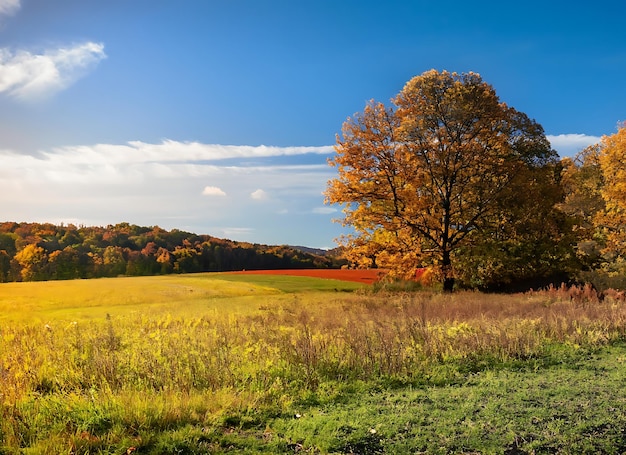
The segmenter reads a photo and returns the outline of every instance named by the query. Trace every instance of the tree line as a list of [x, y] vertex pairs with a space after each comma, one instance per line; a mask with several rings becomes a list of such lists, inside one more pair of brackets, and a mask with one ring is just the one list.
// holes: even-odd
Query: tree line
[[124, 223], [102, 227], [93, 227], [39, 223], [2, 222], [0, 226], [0, 282], [50, 280], [162, 274], [255, 269], [321, 268], [339, 267], [340, 263], [334, 258], [303, 251], [287, 246], [272, 246], [233, 241], [205, 235], [200, 235], [175, 229], [168, 231], [157, 226], [145, 227]]
[[330, 180], [325, 194], [327, 203], [344, 205], [342, 222], [354, 230], [342, 239], [348, 259], [357, 266], [389, 268], [396, 276], [411, 277], [418, 268], [429, 267], [447, 292], [458, 287], [499, 290], [571, 280], [591, 281], [599, 287], [626, 285], [626, 125], [621, 125], [616, 133], [580, 153], [575, 159], [560, 159], [549, 143], [540, 124], [500, 100], [492, 86], [475, 73], [461, 74], [432, 70], [409, 80], [389, 106], [373, 100], [363, 110], [345, 122], [329, 164], [338, 170], [338, 177]]

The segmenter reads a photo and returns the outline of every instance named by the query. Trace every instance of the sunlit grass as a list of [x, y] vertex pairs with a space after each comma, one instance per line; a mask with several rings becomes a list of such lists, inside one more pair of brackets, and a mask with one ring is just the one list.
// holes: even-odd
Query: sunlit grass
[[101, 279], [15, 283], [3, 283], [0, 287], [0, 321], [9, 321], [31, 323], [65, 320], [95, 319], [104, 317], [108, 314], [121, 314], [144, 313], [157, 314], [171, 312], [182, 314], [196, 315], [218, 311], [222, 312], [255, 310], [264, 303], [264, 298], [292, 292], [350, 290], [357, 289], [363, 285], [338, 281], [301, 277], [275, 277], [258, 275], [206, 274], [197, 274], [142, 277], [106, 278]]
[[328, 279], [320, 279], [308, 277], [266, 274], [268, 275], [260, 275], [232, 274], [226, 273], [224, 274], [215, 274], [221, 279], [241, 283], [253, 283], [289, 293], [318, 292], [324, 291], [331, 292], [348, 292], [367, 287], [357, 282], [351, 282]]
[[[140, 453], [218, 453], [236, 449], [241, 452], [292, 453], [297, 450], [374, 453], [393, 443], [390, 453], [416, 453], [424, 447], [443, 447], [441, 453], [469, 450], [499, 452], [517, 440], [531, 448], [541, 447], [524, 422], [508, 423], [496, 416], [513, 403], [523, 406], [524, 383], [530, 387], [542, 377], [563, 375], [573, 386], [579, 378], [591, 378], [585, 360], [604, 347], [616, 346], [611, 359], [588, 363], [590, 368], [606, 369], [596, 389], [601, 396], [614, 389], [624, 356], [618, 347], [626, 332], [626, 305], [617, 299], [593, 300], [591, 295], [573, 298], [564, 291], [518, 295], [487, 295], [471, 292], [448, 295], [430, 292], [402, 293], [342, 292], [363, 286], [302, 277], [214, 274], [0, 284], [0, 453], [86, 453], [123, 453], [132, 446]], [[548, 403], [550, 394], [564, 403], [578, 398], [544, 382], [537, 403]], [[537, 436], [566, 448], [566, 441], [550, 435], [549, 413], [536, 411], [547, 433]], [[432, 431], [421, 428], [422, 422], [408, 417], [415, 412], [429, 412]], [[626, 415], [626, 398], [616, 393], [613, 407]], [[587, 414], [601, 423], [608, 419], [607, 411]], [[481, 431], [491, 428], [495, 436], [481, 444]], [[478, 409], [486, 409], [485, 417], [462, 418]], [[468, 399], [460, 409], [449, 408], [463, 397]], [[459, 433], [456, 428], [464, 422], [475, 426]], [[578, 408], [574, 405], [565, 408], [568, 420]], [[579, 395], [589, 402], [590, 398], [582, 388]], [[439, 439], [429, 445], [434, 433]], [[520, 419], [531, 419], [521, 411]]]

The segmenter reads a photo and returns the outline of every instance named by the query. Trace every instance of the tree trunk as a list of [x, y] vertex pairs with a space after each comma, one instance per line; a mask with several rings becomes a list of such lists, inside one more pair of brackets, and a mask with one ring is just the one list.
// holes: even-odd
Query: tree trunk
[[449, 293], [453, 291], [455, 281], [454, 277], [452, 273], [450, 252], [448, 249], [444, 249], [443, 253], [441, 269], [442, 274], [443, 278], [443, 292]]
[[455, 281], [454, 277], [445, 277], [443, 283], [443, 291], [447, 293], [449, 293], [453, 292], [454, 285]]

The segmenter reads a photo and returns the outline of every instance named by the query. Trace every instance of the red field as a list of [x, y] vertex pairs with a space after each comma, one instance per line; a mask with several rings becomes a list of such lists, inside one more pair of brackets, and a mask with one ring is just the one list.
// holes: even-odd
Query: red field
[[370, 284], [378, 280], [384, 272], [379, 269], [356, 270], [336, 269], [292, 269], [288, 270], [257, 270], [234, 272], [230, 273], [243, 274], [285, 275], [298, 276], [306, 276], [320, 278], [332, 279]]

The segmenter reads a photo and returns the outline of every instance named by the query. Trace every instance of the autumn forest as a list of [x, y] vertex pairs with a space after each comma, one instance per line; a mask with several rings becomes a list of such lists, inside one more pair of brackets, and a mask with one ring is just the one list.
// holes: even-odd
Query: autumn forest
[[148, 275], [210, 271], [228, 271], [246, 269], [326, 268], [337, 265], [329, 258], [285, 246], [267, 246], [233, 241], [176, 230], [167, 231], [158, 227], [144, 227], [123, 223], [102, 227], [92, 227], [30, 223], [5, 222], [0, 224], [0, 281], [35, 281], [44, 280]]

